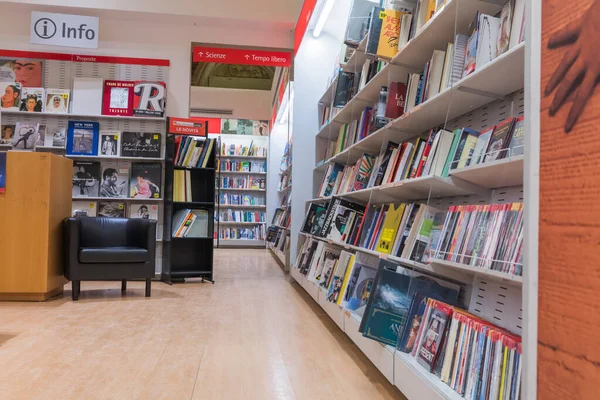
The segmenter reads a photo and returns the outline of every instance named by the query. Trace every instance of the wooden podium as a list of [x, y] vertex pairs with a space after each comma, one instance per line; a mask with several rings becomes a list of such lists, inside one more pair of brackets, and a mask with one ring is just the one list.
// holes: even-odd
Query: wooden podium
[[72, 179], [72, 160], [49, 153], [25, 152], [8, 152], [6, 170], [6, 191], [0, 194], [0, 300], [14, 300], [43, 301], [62, 292], [63, 286], [67, 281], [63, 275], [63, 238], [62, 221], [71, 215]]

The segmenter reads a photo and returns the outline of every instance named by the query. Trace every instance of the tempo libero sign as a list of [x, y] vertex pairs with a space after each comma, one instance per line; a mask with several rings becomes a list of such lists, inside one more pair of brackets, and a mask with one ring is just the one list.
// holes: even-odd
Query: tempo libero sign
[[30, 43], [36, 44], [71, 47], [92, 48], [98, 48], [99, 22], [99, 18], [95, 17], [74, 15], [39, 12], [32, 11], [31, 16]]
[[210, 62], [228, 64], [258, 65], [265, 66], [287, 67], [291, 66], [292, 57], [290, 52], [286, 51], [269, 51], [254, 49], [219, 48], [199, 46], [194, 46], [193, 51], [193, 62]]

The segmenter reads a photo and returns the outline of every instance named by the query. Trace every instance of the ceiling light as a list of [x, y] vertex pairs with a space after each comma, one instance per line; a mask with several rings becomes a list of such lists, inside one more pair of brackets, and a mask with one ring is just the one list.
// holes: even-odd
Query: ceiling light
[[319, 13], [318, 19], [313, 32], [313, 37], [318, 38], [327, 21], [328, 17], [332, 10], [335, 0], [325, 0], [325, 2]]

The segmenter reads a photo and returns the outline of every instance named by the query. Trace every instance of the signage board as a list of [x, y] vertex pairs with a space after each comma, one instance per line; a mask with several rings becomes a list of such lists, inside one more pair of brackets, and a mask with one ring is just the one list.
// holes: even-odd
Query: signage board
[[198, 118], [191, 119], [185, 118], [178, 118], [170, 117], [168, 121], [168, 134], [188, 135], [206, 137], [207, 135], [207, 121], [204, 121]]
[[35, 44], [58, 46], [88, 48], [98, 48], [99, 24], [99, 18], [95, 17], [32, 11], [31, 15], [30, 38], [30, 43]]
[[265, 66], [286, 67], [291, 66], [292, 56], [290, 52], [280, 51], [273, 51], [248, 49], [219, 48], [199, 46], [194, 46], [193, 51], [193, 62], [210, 62], [226, 64], [237, 64]]

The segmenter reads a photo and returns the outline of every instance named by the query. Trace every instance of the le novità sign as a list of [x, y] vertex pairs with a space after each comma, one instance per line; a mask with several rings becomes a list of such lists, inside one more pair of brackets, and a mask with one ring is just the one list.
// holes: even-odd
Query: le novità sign
[[30, 42], [36, 44], [71, 47], [92, 48], [98, 48], [99, 24], [99, 18], [95, 17], [74, 15], [39, 12], [32, 11], [31, 15]]

